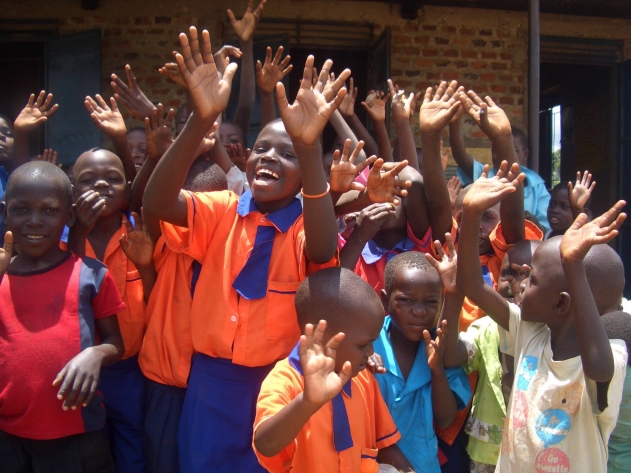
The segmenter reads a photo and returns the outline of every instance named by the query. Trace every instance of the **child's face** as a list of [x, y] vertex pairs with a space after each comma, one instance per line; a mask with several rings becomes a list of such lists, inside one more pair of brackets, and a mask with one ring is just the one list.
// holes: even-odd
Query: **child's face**
[[549, 203], [547, 211], [547, 216], [551, 229], [555, 231], [565, 231], [571, 226], [574, 220], [570, 205], [567, 188], [560, 188], [553, 191]]
[[261, 132], [258, 137], [246, 166], [246, 174], [254, 200], [262, 202], [271, 202], [280, 201], [296, 195], [301, 185], [301, 176], [299, 163], [292, 142], [281, 121], [276, 121], [266, 126]]
[[122, 163], [118, 157], [112, 153], [104, 150], [99, 150], [91, 152], [87, 152], [80, 156], [75, 165], [75, 179], [74, 196], [75, 200], [88, 190], [92, 190], [99, 193], [101, 197], [105, 199], [106, 205], [101, 217], [108, 216], [121, 211], [125, 207], [128, 197], [128, 186], [126, 181]]
[[7, 122], [8, 121], [0, 116], [0, 163], [10, 161], [13, 150], [14, 143], [13, 128], [12, 124]]
[[373, 343], [379, 336], [384, 320], [384, 311], [380, 304], [370, 301], [358, 301], [352, 313], [346, 316], [348, 321], [352, 321], [348, 327], [344, 327], [337, 330], [345, 333], [345, 337], [336, 350], [336, 373], [341, 371], [345, 361], [350, 361], [352, 369], [351, 375], [354, 377], [365, 368], [369, 358], [374, 352]]
[[441, 280], [437, 272], [409, 267], [402, 267], [395, 273], [396, 281], [389, 295], [382, 291], [382, 299], [384, 306], [391, 317], [394, 327], [410, 341], [419, 342], [423, 339], [423, 331], [432, 329], [435, 325], [441, 307], [443, 287]]
[[[512, 301], [521, 306], [522, 296], [522, 283], [529, 277], [529, 273], [523, 269], [524, 264], [530, 266], [532, 263], [531, 253], [525, 249], [521, 249], [518, 251], [511, 251], [512, 247], [504, 256], [500, 272], [500, 280], [498, 283], [498, 291], [501, 296], [508, 300]], [[517, 270], [513, 265], [519, 266]]]
[[146, 138], [146, 134], [140, 130], [132, 130], [127, 135], [127, 139], [134, 163], [137, 171], [141, 168], [146, 158], [147, 154], [146, 148], [147, 144]]
[[[219, 133], [222, 145], [223, 145], [231, 158], [233, 158], [229, 146], [231, 144], [235, 146], [240, 145], [245, 149], [245, 145], [244, 140], [243, 133], [239, 126], [233, 123], [226, 122], [222, 122], [219, 128]], [[233, 159], [233, 162], [237, 163], [236, 159]]]
[[492, 232], [499, 223], [500, 221], [500, 204], [499, 204], [485, 211], [481, 218], [479, 240], [479, 254], [484, 255], [492, 253], [493, 249], [489, 237]]
[[74, 218], [74, 209], [63, 191], [59, 188], [59, 184], [47, 179], [24, 178], [15, 183], [10, 198], [7, 202], [5, 208], [8, 229], [13, 233], [15, 242], [18, 246], [21, 253], [33, 258], [40, 258], [52, 250], [58, 248], [60, 239], [66, 224], [71, 225]]
[[558, 243], [548, 244], [548, 241], [541, 244], [533, 255], [530, 276], [523, 281], [522, 286], [523, 291], [521, 296], [522, 318], [525, 321], [544, 323], [549, 323], [558, 311], [559, 299], [561, 292], [565, 291], [565, 277], [563, 272]]

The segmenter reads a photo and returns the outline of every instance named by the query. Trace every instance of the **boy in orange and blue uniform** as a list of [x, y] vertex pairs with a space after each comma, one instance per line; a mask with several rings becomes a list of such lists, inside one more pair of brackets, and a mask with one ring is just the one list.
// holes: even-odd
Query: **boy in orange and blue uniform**
[[[261, 383], [276, 361], [288, 355], [300, 334], [292, 304], [293, 296], [301, 280], [322, 266], [336, 263], [337, 229], [333, 207], [322, 166], [318, 139], [330, 115], [343, 98], [345, 90], [338, 94], [350, 71], [344, 71], [332, 87], [323, 92], [331, 62], [327, 60], [315, 88], [311, 83], [313, 57], [308, 58], [298, 100], [293, 106], [288, 104], [282, 84], [277, 87], [278, 104], [283, 120], [270, 123], [261, 131], [246, 167], [251, 190], [238, 197], [231, 192], [193, 193], [181, 190], [197, 147], [228, 102], [231, 82], [237, 65], [229, 65], [220, 81], [217, 75], [207, 30], [202, 32], [200, 55], [197, 29], [190, 27], [191, 44], [185, 34], [180, 35], [184, 57], [176, 55], [180, 71], [188, 86], [195, 109], [186, 126], [158, 164], [148, 184], [144, 199], [144, 211], [162, 219], [162, 235], [172, 251], [183, 252], [202, 264], [191, 310], [192, 345], [197, 353], [193, 362], [179, 430], [180, 469], [187, 472], [206, 471], [261, 471], [251, 448], [254, 403]], [[314, 117], [306, 117], [307, 103], [321, 112]], [[296, 195], [303, 183], [304, 215]]]
[[327, 268], [311, 275], [300, 285], [295, 300], [299, 323], [305, 326], [305, 333], [287, 359], [279, 361], [264, 381], [257, 403], [253, 445], [259, 461], [269, 472], [278, 473], [293, 471], [304, 473], [376, 473], [379, 469], [378, 462], [388, 464], [404, 471], [412, 471], [411, 466], [396, 444], [400, 435], [384, 402], [374, 376], [365, 369], [373, 350], [373, 342], [378, 338], [384, 319], [384, 311], [378, 297], [369, 285], [351, 271], [343, 268]]
[[78, 217], [77, 221], [70, 231], [68, 245], [71, 250], [100, 260], [107, 265], [127, 308], [117, 315], [125, 347], [125, 353], [122, 361], [103, 370], [100, 385], [108, 418], [108, 425], [117, 471], [129, 473], [146, 471], [146, 465], [142, 436], [144, 420], [144, 379], [138, 365], [138, 355], [144, 334], [145, 316], [144, 283], [155, 278], [154, 266], [137, 268], [124, 252], [120, 244], [121, 237], [129, 231], [127, 217], [123, 212], [127, 205], [129, 194], [129, 185], [126, 179], [122, 161], [114, 153], [101, 149], [93, 149], [82, 154], [75, 163], [75, 194]]

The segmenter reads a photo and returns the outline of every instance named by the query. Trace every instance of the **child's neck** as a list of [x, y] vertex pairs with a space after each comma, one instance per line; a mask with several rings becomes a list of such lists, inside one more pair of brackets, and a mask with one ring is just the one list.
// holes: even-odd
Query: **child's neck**
[[566, 360], [580, 355], [577, 336], [573, 320], [574, 314], [566, 314], [567, 319], [556, 326], [548, 324], [551, 334], [551, 347], [553, 355], [553, 360], [558, 361]]
[[122, 215], [119, 211], [112, 214], [102, 217], [97, 220], [88, 237], [88, 240], [93, 249], [96, 256], [100, 261], [103, 261], [108, 244], [112, 237], [120, 228], [122, 224]]
[[288, 206], [292, 203], [295, 198], [295, 194], [291, 196], [287, 197], [279, 200], [267, 202], [263, 202], [255, 201], [256, 207], [260, 213], [266, 215], [282, 209]]
[[18, 272], [26, 272], [41, 271], [55, 265], [60, 262], [63, 258], [67, 256], [68, 252], [58, 247], [55, 247], [40, 257], [32, 257], [24, 253], [18, 254], [12, 261], [10, 265], [10, 270]]
[[406, 238], [407, 232], [405, 228], [401, 229], [381, 230], [373, 237], [373, 239], [377, 245], [381, 248], [388, 250], [392, 249], [400, 242]]
[[420, 343], [421, 342], [412, 341], [407, 338], [393, 325], [391, 325], [390, 332], [390, 339], [396, 359], [404, 379], [407, 379], [413, 366]]

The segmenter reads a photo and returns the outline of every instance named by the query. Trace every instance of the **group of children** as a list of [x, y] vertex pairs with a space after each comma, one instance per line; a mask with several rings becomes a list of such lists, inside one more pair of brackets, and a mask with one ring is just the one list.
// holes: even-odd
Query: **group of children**
[[[483, 98], [452, 81], [407, 97], [389, 80], [389, 93], [371, 92], [362, 104], [374, 124], [370, 134], [355, 114], [356, 92], [348, 69], [334, 77], [330, 59], [317, 72], [313, 56], [308, 56], [297, 96], [291, 101], [281, 80], [291, 69], [290, 58], [268, 48], [264, 63], [254, 64], [251, 40], [266, 0], [254, 10], [251, 1], [242, 20], [228, 12], [241, 47], [225, 46], [213, 55], [208, 31], [180, 33], [181, 53], [159, 71], [186, 89], [186, 105], [167, 113], [144, 95], [127, 65], [128, 84], [112, 74], [113, 99], [86, 97], [85, 106], [94, 123], [112, 142], [114, 152], [99, 147], [82, 152], [72, 167], [57, 166], [52, 151], [29, 162], [28, 135], [57, 111], [51, 94], [33, 95], [15, 123], [0, 117], [0, 148], [4, 246], [0, 255], [0, 472], [327, 472], [631, 472], [631, 382], [627, 349], [631, 339], [631, 315], [621, 312], [625, 268], [609, 245], [625, 218], [623, 201], [593, 220], [587, 209], [594, 185], [588, 172], [548, 193], [537, 174], [524, 168], [528, 141], [490, 97]], [[492, 142], [493, 167], [483, 165], [467, 155], [458, 124], [466, 114]], [[448, 127], [461, 181], [445, 181], [441, 134]], [[242, 58], [238, 112], [230, 123], [224, 118], [237, 65], [229, 57]], [[257, 85], [264, 116], [257, 140], [248, 147], [246, 139]], [[127, 132], [117, 100], [145, 125]], [[411, 123], [418, 102], [422, 149], [416, 149]], [[330, 123], [337, 136], [331, 148], [323, 150], [322, 133]], [[388, 99], [397, 140], [393, 148], [385, 124]]]

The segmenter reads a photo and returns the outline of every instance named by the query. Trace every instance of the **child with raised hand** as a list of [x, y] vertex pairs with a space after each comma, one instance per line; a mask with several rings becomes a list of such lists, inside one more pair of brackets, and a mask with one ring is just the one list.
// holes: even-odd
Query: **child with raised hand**
[[284, 49], [281, 45], [278, 49], [272, 60], [272, 49], [268, 46], [266, 50], [266, 55], [263, 65], [259, 59], [256, 65], [256, 80], [261, 102], [261, 128], [277, 118], [276, 114], [274, 98], [273, 94], [277, 84], [293, 69], [293, 65], [290, 64], [291, 58], [288, 54], [281, 62], [281, 59]]
[[[199, 144], [227, 104], [236, 65], [229, 64], [221, 80], [217, 75], [208, 32], [204, 29], [200, 39], [196, 28], [190, 27], [190, 39], [181, 33], [182, 55], [176, 54], [177, 63], [190, 91], [194, 109], [185, 127], [160, 161], [149, 181], [144, 199], [144, 211], [161, 219], [163, 237], [171, 250], [187, 254], [202, 264], [191, 310], [191, 327], [193, 346], [197, 354], [193, 361], [179, 429], [180, 469], [187, 472], [206, 471], [261, 471], [251, 447], [254, 401], [264, 378], [277, 360], [287, 356], [298, 339], [300, 332], [292, 305], [293, 296], [301, 280], [320, 267], [336, 264], [337, 232], [333, 205], [322, 166], [319, 138], [329, 116], [341, 101], [346, 90], [341, 87], [351, 71], [344, 71], [329, 90], [324, 87], [332, 62], [326, 61], [316, 85], [312, 87], [313, 56], [307, 58], [300, 90], [293, 105], [288, 103], [282, 82], [277, 85], [276, 94], [282, 121], [271, 122], [260, 133], [247, 164], [250, 190], [239, 197], [230, 192], [192, 193], [181, 190]], [[303, 186], [304, 210], [295, 196]], [[209, 318], [208, 306], [215, 307]]]
[[[44, 161], [34, 161], [17, 168], [9, 179], [3, 211], [8, 227], [3, 250], [0, 250], [0, 393], [0, 454], [3, 471], [90, 472], [97, 473], [114, 471], [107, 437], [104, 430], [105, 418], [101, 395], [97, 390], [101, 369], [119, 360], [124, 350], [116, 315], [125, 308], [111, 275], [103, 263], [59, 249], [59, 241], [65, 225], [72, 225], [75, 215], [70, 181], [58, 167]], [[13, 244], [19, 245], [19, 254], [12, 258]]]
[[[417, 472], [440, 472], [439, 449], [434, 427], [447, 428], [454, 422], [457, 410], [465, 407], [472, 396], [466, 375], [460, 367], [444, 369], [445, 337], [450, 328], [445, 323], [437, 325], [439, 314], [449, 312], [460, 313], [463, 297], [455, 288], [455, 272], [430, 256], [417, 252], [408, 252], [397, 255], [387, 263], [385, 274], [385, 287], [381, 292], [381, 299], [387, 315], [379, 337], [374, 344], [375, 352], [382, 357], [386, 373], [376, 376], [381, 392], [401, 435], [398, 445]], [[436, 248], [445, 260], [439, 241]]]
[[384, 402], [374, 376], [365, 369], [373, 352], [373, 343], [378, 338], [384, 319], [383, 307], [371, 287], [349, 270], [341, 268], [328, 268], [310, 275], [297, 289], [295, 304], [299, 324], [305, 327], [304, 332], [288, 357], [278, 362], [264, 381], [257, 402], [253, 444], [259, 462], [270, 472], [298, 471], [302, 473], [350, 473], [363, 472], [376, 473], [381, 470], [377, 462], [395, 466], [397, 471], [412, 472], [413, 468], [396, 444], [400, 435]]
[[577, 174], [576, 182], [573, 186], [571, 181], [566, 184], [562, 183], [557, 184], [552, 190], [549, 204], [547, 214], [550, 229], [545, 235], [544, 239], [548, 239], [556, 236], [563, 235], [580, 213], [586, 211], [596, 182], [592, 182], [592, 174], [586, 171], [581, 175], [580, 170]]
[[352, 76], [349, 81], [349, 86], [348, 91], [338, 109], [341, 115], [350, 128], [359, 140], [365, 141], [365, 150], [368, 155], [379, 155], [379, 150], [376, 141], [359, 119], [355, 113], [355, 105], [358, 93], [358, 88], [353, 86], [355, 85]]
[[[37, 129], [47, 121], [59, 108], [58, 104], [53, 104], [53, 94], [41, 90], [36, 99], [35, 94], [31, 94], [25, 107], [20, 113], [13, 124], [13, 135], [14, 139], [13, 148], [14, 152], [13, 161], [3, 162], [1, 164], [9, 173], [14, 169], [28, 161], [31, 156], [29, 148], [29, 140], [28, 135]], [[2, 187], [6, 187], [6, 178]]]
[[534, 253], [530, 275], [523, 294], [521, 308], [509, 303], [484, 283], [478, 261], [478, 229], [484, 211], [514, 192], [525, 177], [515, 164], [509, 173], [504, 163], [494, 178], [483, 177], [474, 183], [465, 198], [460, 237], [457, 283], [460, 290], [475, 302], [503, 329], [500, 334], [500, 348], [504, 352], [515, 356], [515, 380], [506, 419], [497, 471], [535, 472], [555, 468], [563, 468], [569, 471], [578, 468], [588, 471], [605, 471], [607, 460], [606, 444], [618, 416], [627, 356], [623, 346], [607, 338], [589, 282], [590, 274], [597, 274], [597, 259], [586, 257], [593, 246], [607, 243], [615, 237], [626, 215], [619, 213], [625, 204], [622, 200], [603, 215], [588, 224], [586, 214], [581, 214], [562, 238], [556, 238], [543, 242]]
[[111, 439], [116, 469], [125, 472], [145, 471], [146, 463], [142, 438], [142, 431], [144, 420], [144, 380], [138, 364], [138, 353], [143, 339], [145, 324], [145, 305], [144, 288], [152, 285], [155, 280], [155, 270], [152, 264], [138, 267], [126, 254], [120, 243], [121, 237], [129, 233], [129, 223], [133, 216], [124, 213], [128, 207], [130, 187], [123, 164], [118, 156], [106, 150], [96, 148], [82, 154], [75, 163], [75, 179], [74, 194], [77, 210], [77, 219], [69, 233], [68, 246], [71, 251], [97, 259], [106, 264], [126, 305], [126, 309], [118, 314], [118, 320], [125, 347], [123, 360], [103, 370], [100, 385], [108, 418], [108, 429]]
[[141, 121], [150, 116], [154, 108], [154, 104], [147, 97], [139, 87], [130, 65], [125, 65], [125, 72], [129, 85], [125, 84], [116, 74], [112, 73], [110, 85], [114, 91], [114, 98], [122, 104], [134, 118]]
[[371, 90], [368, 95], [365, 101], [360, 102], [373, 122], [373, 132], [375, 136], [378, 151], [377, 155], [382, 158], [385, 162], [394, 162], [389, 136], [385, 125], [387, 102], [390, 98], [391, 93], [385, 94], [384, 92]]

